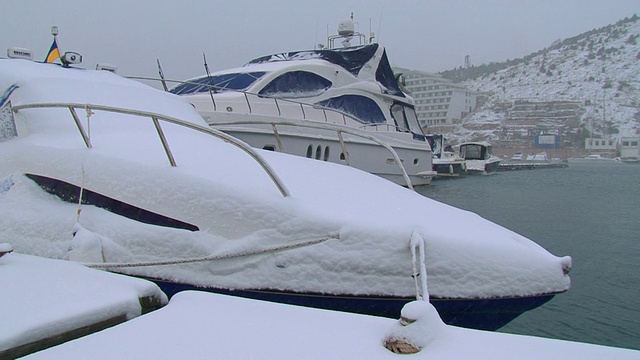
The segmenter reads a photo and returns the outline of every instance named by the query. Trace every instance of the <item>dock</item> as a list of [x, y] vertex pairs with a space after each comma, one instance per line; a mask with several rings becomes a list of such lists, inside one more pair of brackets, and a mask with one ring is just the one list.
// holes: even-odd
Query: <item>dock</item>
[[564, 168], [568, 167], [568, 163], [566, 160], [550, 161], [519, 161], [507, 160], [500, 163], [497, 170], [500, 171], [530, 170], [540, 169], [557, 168]]
[[168, 300], [165, 294], [152, 282], [112, 273], [87, 268], [81, 264], [69, 261], [48, 259], [2, 250], [0, 258], [0, 315], [3, 325], [0, 326], [0, 359], [12, 359], [22, 357], [105, 329], [132, 319], [166, 305]]
[[[588, 360], [605, 359], [640, 359], [640, 351], [566, 341], [467, 329], [444, 325], [429, 303], [419, 304], [420, 312], [415, 311], [417, 301], [412, 303], [412, 310], [402, 316], [413, 316], [409, 322], [393, 319], [302, 307], [197, 291], [183, 291], [173, 296], [170, 303], [156, 285], [148, 281], [87, 268], [82, 264], [13, 253], [0, 246], [0, 297], [0, 312], [4, 326], [0, 326], [0, 359], [12, 359], [28, 355], [30, 359], [123, 359], [202, 358], [230, 359], [247, 358], [295, 358], [316, 359], [341, 358], [395, 359], [410, 346], [416, 359], [541, 359], [579, 358]], [[389, 334], [400, 334], [404, 337], [399, 340]], [[124, 322], [117, 326], [111, 326], [114, 322]], [[151, 313], [142, 313], [160, 307]], [[413, 340], [402, 341], [407, 336]]]

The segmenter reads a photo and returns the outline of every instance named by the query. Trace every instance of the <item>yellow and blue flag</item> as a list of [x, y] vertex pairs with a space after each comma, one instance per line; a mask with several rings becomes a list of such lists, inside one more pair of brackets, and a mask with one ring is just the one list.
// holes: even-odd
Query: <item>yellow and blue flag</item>
[[55, 60], [59, 58], [60, 58], [60, 54], [57, 43], [55, 37], [47, 56], [45, 60], [46, 63], [51, 63]]

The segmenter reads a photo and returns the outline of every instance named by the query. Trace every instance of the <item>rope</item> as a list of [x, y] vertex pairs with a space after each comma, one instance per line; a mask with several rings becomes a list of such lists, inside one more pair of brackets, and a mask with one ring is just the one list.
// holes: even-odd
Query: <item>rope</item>
[[293, 249], [318, 244], [331, 239], [339, 239], [338, 235], [328, 236], [323, 238], [283, 245], [257, 250], [250, 250], [242, 252], [222, 255], [213, 255], [204, 257], [185, 259], [158, 261], [131, 263], [84, 263], [85, 266], [98, 269], [103, 268], [145, 267], [150, 266], [170, 265], [192, 263], [228, 259], [261, 254], [266, 253]]
[[[410, 246], [412, 255], [413, 275], [416, 291], [416, 300], [422, 300], [429, 301], [429, 296], [427, 282], [427, 273], [425, 263], [425, 242], [421, 235], [414, 231], [411, 236]], [[420, 277], [420, 282], [418, 281], [418, 277]]]
[[[78, 201], [78, 205], [76, 213], [76, 223], [80, 222], [81, 209], [82, 201], [84, 186], [85, 175], [84, 164], [84, 159], [82, 163], [81, 174], [81, 182]], [[85, 104], [85, 110], [87, 122], [87, 136], [90, 142], [91, 131], [90, 130], [90, 118], [94, 113], [90, 108], [88, 104]]]
[[383, 344], [387, 349], [396, 354], [414, 354], [420, 351], [420, 348], [416, 345], [405, 339], [386, 339]]

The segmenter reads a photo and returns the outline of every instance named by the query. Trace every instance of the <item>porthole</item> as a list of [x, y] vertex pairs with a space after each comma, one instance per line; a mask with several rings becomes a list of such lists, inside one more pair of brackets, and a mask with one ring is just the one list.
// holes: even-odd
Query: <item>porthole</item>
[[417, 165], [419, 163], [419, 159], [418, 158], [414, 158], [413, 163], [415, 165]]
[[269, 151], [275, 151], [275, 146], [273, 145], [265, 145], [264, 147], [263, 145], [263, 149]]

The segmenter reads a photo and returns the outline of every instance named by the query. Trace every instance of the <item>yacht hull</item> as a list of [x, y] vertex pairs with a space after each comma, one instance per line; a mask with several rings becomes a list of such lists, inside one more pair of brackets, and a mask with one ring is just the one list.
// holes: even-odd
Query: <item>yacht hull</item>
[[[299, 293], [269, 290], [233, 290], [209, 287], [199, 287], [194, 285], [171, 282], [153, 279], [147, 279], [154, 282], [170, 297], [181, 291], [196, 290], [293, 305], [378, 316], [398, 319], [403, 306], [410, 301], [414, 301], [415, 297], [380, 296], [376, 295], [365, 296], [316, 294], [310, 293]], [[434, 305], [443, 321], [450, 325], [469, 328], [492, 331], [499, 329], [523, 313], [538, 307], [552, 299], [555, 294], [547, 294], [538, 296], [505, 298], [471, 299], [444, 299], [431, 297], [430, 302]]]
[[[392, 153], [383, 147], [364, 139], [343, 135], [346, 150], [348, 154], [348, 162], [341, 144], [334, 131], [317, 131], [314, 136], [308, 136], [304, 133], [299, 132], [295, 134], [283, 131], [279, 132], [278, 138], [270, 131], [262, 132], [255, 128], [247, 131], [240, 128], [219, 127], [220, 130], [244, 141], [253, 147], [287, 153], [293, 155], [354, 167], [381, 177], [403, 186], [407, 186], [400, 168], [396, 163]], [[389, 142], [398, 155], [413, 186], [429, 185], [436, 173], [431, 170], [430, 153], [425, 147], [413, 146], [403, 146], [397, 143]]]
[[436, 163], [434, 162], [433, 166], [433, 170], [437, 172], [437, 177], [454, 177], [459, 176], [466, 173], [466, 168], [462, 162], [452, 163]]

